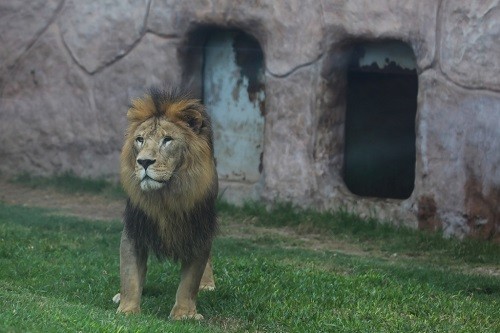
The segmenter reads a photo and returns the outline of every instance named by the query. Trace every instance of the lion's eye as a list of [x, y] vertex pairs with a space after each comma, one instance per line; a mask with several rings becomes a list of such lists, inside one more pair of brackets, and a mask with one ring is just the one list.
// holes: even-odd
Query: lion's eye
[[165, 145], [171, 141], [173, 140], [173, 138], [169, 136], [168, 136], [164, 138], [163, 137], [162, 144]]
[[136, 143], [141, 144], [144, 142], [144, 138], [140, 136], [139, 136], [135, 139]]

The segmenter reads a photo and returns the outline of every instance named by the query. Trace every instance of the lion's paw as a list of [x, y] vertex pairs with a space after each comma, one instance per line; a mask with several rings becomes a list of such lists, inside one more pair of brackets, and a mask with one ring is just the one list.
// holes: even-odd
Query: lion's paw
[[121, 302], [121, 294], [119, 293], [114, 296], [112, 300], [116, 303], [119, 304], [117, 311], [117, 313], [130, 314], [134, 314], [139, 313], [141, 312], [140, 307], [139, 305], [132, 303]]
[[117, 310], [117, 313], [121, 313], [126, 315], [131, 314], [136, 314], [141, 312], [140, 307], [134, 306], [124, 306], [120, 305]]
[[176, 304], [172, 309], [169, 318], [173, 320], [203, 320], [204, 318], [201, 314], [197, 313], [196, 308], [197, 307], [185, 306], [180, 306]]
[[169, 318], [173, 320], [202, 320], [204, 319], [203, 315], [202, 315], [198, 313], [194, 313], [196, 314], [184, 315], [170, 315]]
[[211, 284], [207, 284], [203, 285], [200, 285], [199, 290], [202, 291], [214, 291], [215, 289], [215, 285]]

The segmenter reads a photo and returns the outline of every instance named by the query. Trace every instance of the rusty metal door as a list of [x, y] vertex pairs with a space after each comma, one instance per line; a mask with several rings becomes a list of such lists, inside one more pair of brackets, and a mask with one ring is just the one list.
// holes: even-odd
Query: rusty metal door
[[203, 94], [204, 102], [211, 116], [213, 125], [215, 153], [219, 178], [223, 180], [250, 183], [255, 183], [259, 181], [262, 170], [263, 137], [264, 129], [264, 71], [262, 51], [257, 41], [244, 33], [235, 31], [216, 31], [210, 35], [205, 46], [203, 80]]

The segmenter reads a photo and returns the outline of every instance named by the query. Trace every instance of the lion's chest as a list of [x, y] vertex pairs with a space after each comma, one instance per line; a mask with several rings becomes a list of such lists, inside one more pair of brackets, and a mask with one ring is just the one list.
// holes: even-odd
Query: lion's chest
[[145, 248], [155, 253], [158, 258], [166, 258], [174, 260], [187, 261], [201, 253], [210, 245], [215, 229], [215, 214], [211, 220], [210, 214], [196, 214], [197, 211], [186, 213], [175, 213], [166, 211], [160, 215], [150, 215], [141, 210], [128, 201], [125, 213], [125, 227], [128, 233], [134, 240], [137, 246]]

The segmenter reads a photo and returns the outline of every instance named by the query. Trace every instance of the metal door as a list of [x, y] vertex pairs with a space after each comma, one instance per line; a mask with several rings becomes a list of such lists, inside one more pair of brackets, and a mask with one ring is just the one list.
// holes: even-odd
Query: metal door
[[217, 31], [210, 35], [205, 46], [203, 78], [203, 94], [204, 102], [211, 117], [214, 133], [214, 147], [218, 173], [221, 180], [255, 183], [259, 181], [262, 168], [263, 136], [264, 130], [264, 104], [265, 100], [263, 58], [262, 51], [257, 41], [251, 37], [241, 32], [229, 31]]

